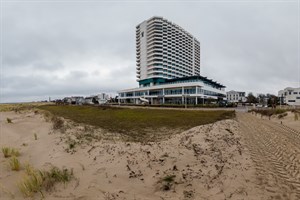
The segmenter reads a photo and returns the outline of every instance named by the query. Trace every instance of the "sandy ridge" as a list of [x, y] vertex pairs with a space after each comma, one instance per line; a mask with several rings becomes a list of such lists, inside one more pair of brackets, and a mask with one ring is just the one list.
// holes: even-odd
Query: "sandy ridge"
[[[269, 193], [263, 191], [257, 183], [254, 165], [250, 159], [250, 155], [241, 138], [239, 123], [234, 120], [226, 120], [202, 126], [195, 127], [180, 134], [177, 134], [159, 142], [139, 143], [125, 142], [117, 138], [110, 140], [101, 135], [101, 131], [89, 131], [81, 125], [70, 123], [67, 130], [63, 132], [53, 131], [50, 124], [41, 115], [32, 113], [24, 113], [18, 114], [10, 112], [2, 114], [0, 121], [2, 129], [0, 145], [18, 147], [22, 153], [20, 158], [22, 162], [29, 161], [35, 168], [45, 168], [50, 165], [72, 168], [77, 179], [64, 186], [59, 185], [51, 192], [45, 194], [46, 199], [142, 199], [222, 199], [269, 199]], [[0, 185], [5, 186], [5, 190], [0, 188], [0, 197], [7, 199], [23, 199], [15, 184], [20, 178], [24, 172], [12, 172], [6, 166], [7, 161], [0, 155]], [[70, 150], [69, 141], [77, 141], [74, 149]], [[5, 122], [6, 117], [10, 117], [13, 121], [13, 125]], [[170, 183], [163, 180], [167, 177], [173, 177]], [[39, 140], [34, 140], [33, 135], [36, 131]], [[87, 134], [91, 136], [87, 141], [77, 138], [86, 138]]]

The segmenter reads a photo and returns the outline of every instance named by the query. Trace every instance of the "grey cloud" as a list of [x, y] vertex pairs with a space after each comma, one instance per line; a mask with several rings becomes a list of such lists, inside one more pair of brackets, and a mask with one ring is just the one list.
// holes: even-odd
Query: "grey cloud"
[[118, 90], [137, 86], [135, 74], [135, 26], [139, 23], [154, 15], [162, 16], [181, 26], [197, 38], [201, 44], [201, 74], [224, 84], [228, 90], [235, 89], [256, 92], [268, 92], [275, 93], [280, 89], [289, 86], [297, 86], [298, 76], [298, 63], [297, 2], [261, 2], [251, 3], [235, 2], [221, 3], [197, 2], [71, 2], [61, 3], [48, 1], [40, 3], [3, 3], [3, 60], [1, 86], [2, 93], [1, 102], [10, 101], [35, 100], [51, 96], [56, 97], [79, 94], [86, 95], [103, 91], [114, 93]]

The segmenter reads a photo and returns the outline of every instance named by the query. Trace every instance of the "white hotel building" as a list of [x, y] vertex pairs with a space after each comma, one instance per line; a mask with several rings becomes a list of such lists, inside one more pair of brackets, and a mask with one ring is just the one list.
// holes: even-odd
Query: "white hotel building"
[[222, 99], [226, 97], [225, 86], [200, 75], [200, 44], [198, 40], [189, 33], [177, 25], [161, 17], [153, 17], [136, 26], [136, 66], [137, 80], [139, 83], [139, 88], [130, 89], [119, 91], [119, 98], [120, 102], [137, 104], [146, 99], [153, 104], [159, 104], [184, 103], [186, 98], [187, 103], [195, 104], [202, 103], [209, 98], [214, 99]]

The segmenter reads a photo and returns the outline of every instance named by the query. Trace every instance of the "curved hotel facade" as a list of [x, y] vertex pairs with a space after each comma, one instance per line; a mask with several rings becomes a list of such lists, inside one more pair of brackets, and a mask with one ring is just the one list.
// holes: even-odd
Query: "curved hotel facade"
[[153, 17], [136, 26], [136, 74], [139, 84], [139, 88], [130, 89], [119, 91], [119, 98], [120, 102], [129, 103], [141, 103], [144, 99], [153, 104], [172, 103], [183, 103], [185, 102], [194, 104], [203, 103], [207, 98], [218, 99], [222, 99], [226, 97], [225, 86], [200, 75], [200, 42], [189, 33], [179, 26], [161, 17]]

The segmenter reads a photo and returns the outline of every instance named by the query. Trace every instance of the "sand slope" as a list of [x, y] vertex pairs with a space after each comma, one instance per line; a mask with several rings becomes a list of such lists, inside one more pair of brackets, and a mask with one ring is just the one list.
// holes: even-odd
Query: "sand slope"
[[[22, 163], [27, 162], [40, 169], [46, 168], [52, 165], [62, 167], [73, 168], [76, 179], [65, 185], [57, 185], [52, 192], [45, 192], [46, 199], [139, 199], [234, 199], [268, 199], [268, 195], [261, 190], [258, 186], [254, 168], [248, 152], [240, 138], [238, 121], [232, 120], [227, 120], [207, 125], [196, 127], [162, 141], [143, 144], [138, 143], [124, 142], [114, 137], [114, 139], [102, 139], [101, 130], [94, 131], [83, 126], [70, 123], [67, 132], [53, 131], [50, 122], [46, 122], [42, 115], [36, 114], [30, 112], [18, 114], [11, 112], [4, 112], [0, 116], [1, 130], [0, 147], [7, 146], [19, 148], [21, 152], [20, 159]], [[7, 165], [8, 161], [0, 154], [0, 198], [5, 199], [23, 199], [22, 195], [15, 184], [24, 176], [24, 170], [17, 172], [11, 171]], [[7, 116], [13, 120], [12, 125], [6, 122]], [[70, 148], [70, 142], [75, 144], [75, 148]], [[34, 133], [38, 135], [38, 140], [34, 140]], [[36, 198], [40, 198], [37, 193]]]

